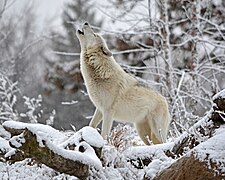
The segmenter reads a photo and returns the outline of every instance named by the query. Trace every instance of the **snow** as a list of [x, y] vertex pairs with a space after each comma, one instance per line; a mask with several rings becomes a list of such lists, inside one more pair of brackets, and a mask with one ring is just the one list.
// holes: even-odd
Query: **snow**
[[151, 154], [155, 154], [153, 155], [158, 154], [162, 155], [165, 153], [162, 151], [170, 149], [173, 147], [174, 143], [172, 141], [172, 143], [156, 144], [158, 145], [150, 146], [142, 146], [132, 147], [128, 149], [125, 153], [127, 157], [131, 157], [135, 159], [136, 158], [143, 158], [143, 159], [150, 156], [148, 155]]
[[[0, 155], [1, 153], [5, 154], [4, 156], [5, 158], [11, 156], [15, 154], [16, 150], [17, 149], [12, 148], [9, 144], [9, 141], [6, 140], [0, 137]], [[22, 144], [16, 143], [15, 144], [19, 146]], [[4, 157], [2, 160], [4, 161]], [[1, 157], [0, 160], [1, 162]]]
[[175, 162], [175, 160], [165, 155], [164, 151], [171, 149], [173, 147], [174, 143], [172, 142], [173, 143], [168, 143], [160, 144], [152, 146], [134, 147], [128, 149], [127, 154], [125, 151], [126, 156], [130, 158], [137, 159], [141, 158], [142, 159], [148, 158], [152, 158], [152, 162], [145, 168], [146, 170], [146, 174], [148, 178], [152, 179], [163, 170], [170, 166], [171, 164]]
[[78, 180], [78, 178], [71, 176], [65, 174], [59, 173], [48, 167], [44, 165], [39, 164], [32, 164], [32, 161], [29, 159], [27, 159], [20, 162], [17, 162], [13, 164], [8, 164], [1, 162], [0, 163], [0, 179], [3, 180], [49, 180], [60, 180], [64, 179], [71, 180]]
[[9, 158], [10, 160], [10, 157], [16, 154], [16, 149], [11, 149], [11, 150], [7, 152], [4, 156], [4, 158]]
[[[209, 120], [213, 111], [213, 107], [209, 112], [189, 129], [173, 141], [162, 144], [149, 146], [129, 146], [122, 150], [118, 149], [112, 145], [106, 143], [96, 129], [89, 127], [84, 127], [78, 131], [67, 136], [66, 133], [61, 132], [49, 126], [41, 124], [29, 124], [12, 121], [3, 122], [3, 126], [19, 129], [28, 129], [32, 132], [37, 135], [38, 141], [42, 146], [46, 146], [55, 153], [71, 160], [81, 162], [90, 166], [91, 174], [90, 179], [141, 179], [144, 175], [148, 178], [152, 179], [165, 169], [182, 157], [193, 155], [198, 159], [207, 163], [209, 167], [214, 170], [215, 174], [222, 173], [225, 175], [225, 143], [224, 139], [225, 133], [225, 124], [216, 130], [212, 137], [204, 136], [197, 131], [199, 127], [203, 128], [212, 126], [213, 122]], [[63, 174], [59, 175], [53, 170], [43, 165], [40, 169], [37, 165], [33, 165], [27, 174], [18, 175], [19, 179], [66, 179], [77, 179], [74, 177]], [[174, 159], [169, 157], [164, 153], [168, 150], [172, 150], [175, 144], [182, 140], [187, 136], [190, 136], [192, 133], [197, 139], [197, 141], [201, 143], [192, 149], [187, 148], [183, 155]], [[7, 173], [3, 172], [9, 171], [16, 176], [17, 171], [22, 170], [27, 166], [27, 161], [23, 161], [10, 166], [0, 162], [0, 178], [7, 179]], [[9, 147], [8, 141], [0, 137], [0, 150], [5, 148], [7, 152], [6, 156], [9, 156], [15, 152], [15, 149]], [[10, 143], [18, 147], [24, 142], [23, 133], [10, 139]], [[142, 169], [138, 169], [131, 164], [129, 160], [133, 160], [133, 164], [141, 162], [141, 159], [149, 159], [150, 163]], [[97, 156], [92, 146], [100, 148], [103, 148], [102, 154], [103, 168], [101, 160]], [[225, 91], [218, 94], [213, 98], [224, 97]], [[73, 150], [68, 149], [69, 145], [75, 145]], [[47, 172], [46, 174], [42, 175], [43, 172]]]
[[70, 102], [61, 102], [62, 105], [70, 105], [77, 104], [79, 102], [74, 100], [73, 100]]
[[181, 36], [183, 32], [182, 31], [181, 27], [177, 26], [177, 27], [173, 29], [173, 34], [175, 34], [177, 36]]
[[20, 135], [12, 137], [9, 142], [15, 147], [18, 148], [22, 146], [23, 143], [24, 145], [25, 141], [25, 140], [23, 136], [23, 133], [20, 134]]
[[209, 120], [209, 118], [210, 118], [213, 111], [213, 109], [211, 109], [206, 113], [207, 114], [203, 117], [191, 127], [185, 131], [180, 135], [179, 136], [179, 137], [173, 140], [175, 144], [177, 144], [183, 140], [183, 139], [191, 134], [195, 135], [196, 138], [198, 138], [198, 142], [202, 142], [207, 140], [210, 137], [206, 136], [202, 136], [200, 133], [199, 134], [197, 129], [206, 127], [210, 127], [213, 126], [213, 121]]
[[223, 173], [224, 176], [225, 174], [225, 143], [224, 139], [225, 135], [225, 124], [218, 129], [216, 131], [215, 135], [211, 138], [206, 141], [201, 143], [192, 150], [189, 154], [194, 154], [196, 158], [200, 160], [201, 161], [205, 161], [209, 162], [207, 163], [210, 169], [213, 168], [214, 168], [215, 172], [215, 174], [217, 170], [213, 167], [212, 163], [213, 163], [217, 166], [216, 167], [220, 169], [221, 173]]
[[26, 128], [30, 130], [36, 134], [37, 134], [45, 139], [47, 139], [54, 143], [60, 143], [64, 141], [65, 141], [66, 137], [59, 131], [48, 125], [41, 124], [35, 123], [34, 124], [30, 123], [31, 124], [21, 122], [11, 121], [7, 121], [3, 123], [3, 126], [16, 129], [24, 129]]
[[46, 146], [55, 153], [64, 157], [65, 158], [75, 161], [78, 161], [84, 164], [86, 164], [94, 167], [98, 169], [101, 169], [101, 164], [100, 166], [99, 161], [94, 161], [93, 159], [95, 158], [90, 158], [90, 153], [87, 155], [78, 151], [68, 150], [67, 150], [63, 148], [61, 148], [61, 147], [51, 143], [52, 142], [46, 141]]
[[225, 89], [224, 89], [218, 93], [217, 94], [213, 96], [213, 100], [214, 100], [220, 97], [223, 98], [225, 98]]
[[79, 131], [81, 133], [83, 138], [87, 143], [96, 147], [103, 147], [104, 143], [104, 141], [102, 137], [97, 131], [97, 130], [88, 126], [87, 126], [83, 128]]
[[85, 126], [87, 127], [84, 127], [77, 132], [67, 140], [60, 145], [63, 147], [67, 147], [65, 146], [74, 144], [77, 145], [83, 140], [89, 144], [89, 145], [100, 148], [103, 147], [104, 143], [105, 143], [101, 135], [99, 134], [97, 130], [91, 127]]
[[83, 141], [83, 142], [80, 143], [75, 149], [75, 150], [80, 151], [81, 147], [84, 148], [84, 153], [83, 150], [82, 151], [84, 155], [88, 156], [89, 158], [93, 160], [93, 162], [95, 162], [99, 168], [99, 170], [101, 166], [102, 168], [102, 164], [100, 160], [97, 156], [93, 148], [87, 143]]
[[13, 149], [14, 148], [11, 148], [8, 141], [0, 137], [0, 153], [3, 152], [7, 152]]
[[155, 159], [151, 162], [147, 168], [148, 170], [146, 174], [148, 178], [152, 179], [163, 170], [167, 168], [173, 163], [176, 161], [171, 158], [166, 157], [168, 156], [164, 156], [159, 159]]

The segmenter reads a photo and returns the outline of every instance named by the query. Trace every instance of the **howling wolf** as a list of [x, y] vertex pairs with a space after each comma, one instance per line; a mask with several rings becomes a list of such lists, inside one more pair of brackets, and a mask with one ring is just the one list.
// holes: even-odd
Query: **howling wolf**
[[164, 97], [157, 92], [141, 85], [137, 79], [126, 73], [116, 61], [115, 61], [102, 36], [94, 32], [87, 22], [85, 22], [81, 30], [77, 30], [77, 36], [79, 40], [81, 48], [81, 57], [80, 62], [81, 66], [81, 70], [89, 96], [96, 108], [94, 115], [89, 125], [95, 129], [102, 120], [102, 135], [105, 139], [110, 131], [114, 120], [121, 122], [129, 122], [134, 123], [138, 134], [145, 144], [149, 145], [149, 138], [155, 144], [166, 142], [167, 133], [171, 118], [168, 109], [168, 105]]

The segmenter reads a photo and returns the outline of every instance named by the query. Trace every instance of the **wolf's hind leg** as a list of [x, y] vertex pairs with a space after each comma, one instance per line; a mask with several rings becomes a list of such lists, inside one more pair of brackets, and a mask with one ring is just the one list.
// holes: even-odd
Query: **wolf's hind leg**
[[108, 134], [109, 135], [112, 125], [113, 121], [113, 117], [111, 112], [110, 111], [107, 111], [103, 112], [103, 118], [102, 127], [102, 131], [101, 136], [102, 134], [103, 138], [107, 138]]
[[139, 136], [146, 145], [150, 145], [149, 139], [151, 138], [151, 129], [147, 121], [143, 122], [137, 123], [135, 123], [135, 126]]
[[162, 143], [155, 135], [154, 133], [151, 133], [151, 139], [153, 143], [154, 144], [158, 144]]
[[102, 119], [102, 114], [96, 107], [96, 109], [91, 121], [90, 120], [89, 126], [94, 127], [92, 128], [96, 128], [101, 121]]

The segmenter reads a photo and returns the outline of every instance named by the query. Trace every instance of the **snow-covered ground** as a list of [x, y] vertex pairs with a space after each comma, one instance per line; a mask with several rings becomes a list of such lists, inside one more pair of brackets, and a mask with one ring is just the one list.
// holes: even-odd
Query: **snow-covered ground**
[[[26, 134], [27, 130], [32, 133], [36, 139], [37, 143], [40, 148], [46, 147], [51, 152], [66, 159], [82, 163], [89, 167], [89, 179], [141, 179], [145, 176], [149, 179], [156, 177], [159, 173], [177, 162], [180, 158], [193, 156], [198, 160], [206, 164], [209, 169], [213, 170], [214, 175], [219, 175], [225, 178], [225, 143], [224, 139], [225, 133], [223, 102], [225, 98], [225, 89], [213, 97], [214, 105], [208, 113], [195, 124], [181, 135], [175, 139], [170, 139], [167, 143], [156, 145], [147, 146], [141, 145], [140, 140], [136, 136], [131, 127], [118, 125], [106, 142], [95, 128], [85, 127], [76, 132], [59, 131], [48, 125], [36, 123], [24, 123], [16, 121], [5, 121], [0, 127], [0, 179], [4, 180], [13, 179], [17, 180], [28, 179], [78, 179], [74, 176], [61, 173], [48, 167], [42, 163], [28, 158], [18, 161], [13, 164], [8, 161], [22, 146], [28, 142]], [[183, 150], [177, 153], [173, 148], [177, 146]], [[101, 159], [98, 154], [96, 148], [102, 150]], [[8, 133], [11, 132], [13, 137]], [[185, 145], [185, 141], [189, 143]], [[182, 144], [186, 146], [178, 146]]]
[[[160, 172], [168, 167], [182, 157], [194, 154], [196, 158], [203, 162], [207, 161], [210, 167], [212, 161], [219, 168], [211, 167], [208, 168], [214, 168], [215, 174], [217, 174], [218, 170], [225, 175], [225, 156], [224, 152], [225, 147], [224, 134], [225, 126], [223, 125], [215, 131], [215, 133], [212, 138], [198, 139], [203, 141], [199, 145], [192, 149], [187, 149], [183, 156], [176, 159], [167, 156], [165, 152], [172, 149], [181, 139], [188, 135], [187, 132], [173, 142], [169, 142], [164, 144], [148, 146], [131, 146], [122, 150], [118, 149], [104, 141], [98, 132], [94, 129], [90, 127], [85, 127], [75, 133], [70, 133], [69, 137], [65, 134], [49, 126], [40, 124], [29, 124], [12, 121], [3, 122], [3, 126], [18, 129], [28, 129], [40, 137], [37, 137], [40, 146], [44, 146], [42, 140], [48, 141], [45, 145], [55, 152], [67, 158], [80, 161], [90, 165], [90, 179], [132, 179], [141, 179], [146, 174], [151, 180]], [[60, 173], [42, 164], [38, 164], [30, 159], [25, 159], [25, 160], [11, 164], [4, 162], [0, 162], [0, 179], [4, 180], [9, 179], [21, 180], [24, 179], [52, 179], [56, 180], [61, 179], [67, 179], [72, 180], [77, 178], [69, 175]], [[8, 143], [9, 141], [3, 138], [0, 138], [0, 150], [4, 152], [8, 152], [8, 157], [14, 149], [10, 147]], [[103, 147], [103, 152], [102, 159], [104, 166], [103, 168], [101, 162], [96, 155], [92, 146], [99, 147]], [[20, 134], [10, 139], [11, 143], [19, 147], [22, 144], [18, 144], [18, 138], [20, 135], [20, 142], [25, 144], [25, 141]], [[207, 120], [208, 114], [203, 119], [196, 124], [196, 128], [200, 126], [205, 127], [210, 125], [208, 118]], [[140, 166], [138, 159], [150, 159], [150, 163], [140, 169], [137, 167]], [[76, 145], [76, 147], [73, 151], [66, 149], [67, 145]], [[85, 147], [85, 152], [79, 152], [79, 147], [81, 146]], [[189, 133], [194, 130], [191, 128]], [[132, 163], [128, 160], [133, 160]]]

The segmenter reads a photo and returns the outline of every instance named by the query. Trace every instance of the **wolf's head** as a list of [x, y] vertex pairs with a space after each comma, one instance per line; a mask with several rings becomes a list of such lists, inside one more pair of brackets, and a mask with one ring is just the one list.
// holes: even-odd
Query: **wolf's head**
[[98, 50], [102, 51], [104, 55], [108, 56], [112, 56], [112, 54], [108, 48], [104, 40], [101, 35], [98, 34], [94, 32], [87, 22], [83, 24], [82, 30], [77, 29], [77, 36], [80, 42], [82, 52], [83, 51], [87, 51]]

